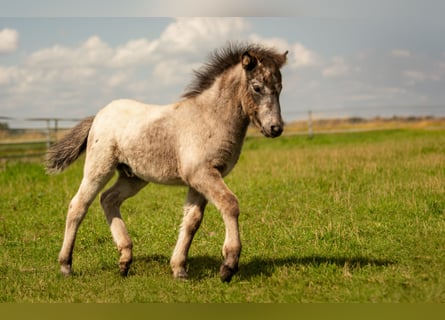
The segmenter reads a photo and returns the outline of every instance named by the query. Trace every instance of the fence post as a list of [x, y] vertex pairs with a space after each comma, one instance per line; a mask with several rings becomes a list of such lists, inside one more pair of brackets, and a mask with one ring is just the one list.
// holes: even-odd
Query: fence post
[[308, 112], [308, 135], [311, 140], [313, 138], [313, 134], [312, 117], [312, 112], [310, 109]]
[[54, 141], [57, 141], [58, 139], [57, 135], [58, 133], [58, 122], [59, 118], [58, 120], [57, 118], [53, 120], [55, 120], [54, 136]]
[[50, 119], [46, 119], [47, 128], [46, 139], [47, 148], [49, 148], [51, 144], [51, 134]]

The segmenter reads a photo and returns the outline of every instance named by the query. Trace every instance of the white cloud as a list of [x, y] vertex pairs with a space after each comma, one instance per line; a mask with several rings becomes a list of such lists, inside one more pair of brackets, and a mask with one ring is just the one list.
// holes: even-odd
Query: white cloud
[[390, 54], [392, 57], [401, 58], [406, 58], [411, 57], [411, 52], [407, 50], [399, 49], [395, 49], [391, 50]]
[[350, 73], [350, 67], [346, 62], [343, 57], [335, 56], [337, 57], [332, 58], [332, 61], [330, 65], [322, 70], [322, 75], [327, 78], [338, 77], [344, 76]]
[[192, 53], [200, 51], [203, 48], [210, 48], [221, 45], [230, 40], [234, 40], [238, 39], [240, 34], [248, 29], [248, 25], [243, 18], [178, 18], [174, 23], [170, 24], [160, 36], [160, 46], [164, 52], [185, 52]]
[[114, 88], [123, 85], [125, 82], [130, 81], [128, 74], [124, 72], [117, 72], [119, 73], [112, 74], [108, 80], [107, 79], [107, 84], [110, 88]]
[[229, 41], [237, 40], [244, 32], [248, 30], [249, 26], [243, 18], [179, 18], [165, 28], [158, 39], [153, 40], [145, 55], [151, 57], [150, 61], [153, 66], [153, 76], [163, 85], [177, 84], [192, 76], [192, 69], [198, 68], [202, 62], [196, 60], [206, 56], [212, 50], [225, 44]]
[[291, 44], [285, 39], [277, 37], [264, 38], [256, 34], [252, 34], [249, 38], [249, 40], [256, 43], [260, 43], [266, 46], [273, 47], [282, 52], [289, 51], [288, 56], [288, 65], [292, 68], [301, 68], [315, 66], [319, 65], [321, 63], [321, 59], [317, 53], [307, 48], [303, 44], [296, 42], [298, 43]]
[[253, 43], [259, 43], [267, 47], [271, 47], [275, 48], [279, 51], [285, 52], [286, 50], [290, 51], [291, 46], [288, 42], [288, 41], [282, 38], [277, 37], [273, 37], [265, 38], [257, 34], [251, 34], [249, 37], [249, 41]]
[[300, 43], [296, 43], [292, 46], [291, 50], [292, 52], [291, 57], [293, 57], [294, 58], [290, 61], [290, 65], [296, 68], [299, 68], [313, 66], [319, 64], [320, 59], [316, 53], [308, 49]]
[[0, 30], [0, 54], [3, 54], [15, 52], [18, 48], [19, 37], [19, 33], [16, 30], [7, 28], [5, 29]]
[[77, 63], [81, 65], [93, 66], [102, 65], [109, 60], [111, 55], [113, 51], [108, 44], [103, 41], [97, 36], [91, 37], [76, 50], [74, 50], [74, 57]]
[[29, 67], [48, 68], [52, 69], [57, 68], [84, 67], [91, 67], [104, 66], [112, 58], [113, 50], [97, 36], [92, 36], [78, 46], [73, 48], [56, 45], [50, 48], [46, 48], [32, 53], [28, 58], [26, 62]]
[[192, 69], [196, 69], [199, 65], [191, 64], [184, 64], [177, 60], [170, 59], [163, 61], [159, 61], [154, 68], [153, 75], [156, 81], [160, 81], [163, 85], [170, 85], [174, 84], [179, 83], [185, 78], [187, 74], [192, 74]]
[[15, 81], [15, 80], [19, 75], [18, 76], [18, 71], [16, 67], [1, 67], [0, 65], [0, 87], [9, 85]]
[[113, 48], [97, 36], [92, 36], [76, 47], [66, 47], [58, 45], [40, 50], [33, 53], [28, 57], [26, 62], [28, 66], [32, 67], [47, 68], [59, 68], [82, 67], [105, 68], [125, 68], [143, 65], [154, 60], [155, 51], [158, 47], [160, 41], [150, 41], [144, 38], [131, 40], [124, 44]]
[[410, 86], [414, 85], [418, 83], [423, 82], [428, 79], [428, 77], [424, 72], [413, 70], [406, 70], [402, 72], [405, 79], [405, 83]]
[[[256, 23], [254, 19], [248, 21], [242, 18], [180, 18], [174, 20], [154, 38], [134, 37], [115, 44], [108, 43], [98, 36], [92, 36], [74, 45], [55, 44], [39, 50], [19, 55], [14, 59], [3, 59], [0, 65], [0, 104], [4, 110], [13, 110], [7, 115], [50, 116], [76, 117], [94, 113], [112, 99], [126, 97], [153, 103], [168, 103], [177, 99], [193, 76], [192, 70], [198, 68], [213, 49], [223, 46], [229, 41], [250, 41], [273, 47], [282, 52], [289, 50], [287, 66], [283, 68], [283, 93], [281, 97], [283, 113], [294, 115], [304, 108], [320, 109], [365, 106], [391, 105], [419, 101], [424, 86], [414, 86], [431, 80], [434, 87], [440, 88], [445, 78], [445, 55], [439, 58], [426, 54], [420, 55], [413, 51], [397, 48], [380, 51], [376, 49], [342, 53], [342, 57], [324, 55], [315, 48], [311, 48], [299, 41], [289, 40], [283, 36], [267, 37], [262, 35], [261, 28], [251, 28]], [[440, 104], [445, 97], [442, 93], [430, 99]], [[15, 60], [16, 65], [1, 65]], [[0, 46], [7, 42], [0, 41]]]
[[55, 45], [35, 51], [24, 57], [21, 63], [0, 76], [0, 86], [2, 86], [3, 101], [7, 100], [16, 105], [37, 106], [34, 110], [40, 110], [45, 104], [45, 109], [52, 115], [60, 115], [60, 111], [65, 116], [92, 112], [81, 111], [87, 108], [100, 107], [112, 99], [123, 97], [130, 97], [149, 102], [160, 103], [169, 103], [171, 99], [178, 98], [192, 77], [192, 70], [198, 68], [211, 50], [225, 45], [229, 41], [240, 41], [247, 40], [274, 47], [283, 52], [289, 50], [287, 70], [319, 65], [321, 60], [317, 54], [300, 43], [290, 44], [286, 39], [278, 37], [264, 38], [255, 34], [249, 34], [250, 26], [244, 18], [179, 18], [170, 23], [158, 37], [153, 39], [142, 38], [129, 40], [125, 43], [113, 46], [103, 40], [98, 36], [92, 36], [74, 46]]
[[156, 49], [158, 45], [158, 41], [150, 41], [146, 39], [139, 39], [135, 40], [131, 40], [124, 45], [116, 48], [113, 56], [110, 62], [111, 66], [118, 67], [122, 67], [122, 68], [131, 66], [140, 65], [148, 62], [153, 60], [153, 56]]
[[411, 79], [418, 81], [425, 81], [427, 77], [423, 72], [411, 70], [407, 70], [403, 72], [403, 73], [406, 78]]
[[[132, 39], [125, 43], [113, 46], [103, 40], [98, 36], [92, 36], [76, 45], [68, 46], [58, 44], [29, 53], [14, 67], [0, 67], [0, 100], [11, 105], [22, 105], [37, 111], [44, 108], [53, 115], [59, 115], [61, 111], [67, 116], [73, 113], [72, 106], [76, 106], [75, 113], [82, 113], [82, 109], [97, 104], [97, 108], [113, 99], [124, 96], [143, 99], [151, 103], [153, 98], [158, 102], [170, 103], [165, 97], [180, 97], [180, 87], [185, 87], [192, 74], [192, 69], [200, 66], [209, 51], [239, 37], [244, 38], [243, 34], [248, 28], [247, 22], [242, 18], [180, 18], [170, 23], [158, 37], [153, 39], [142, 38]], [[175, 95], [165, 95], [167, 89], [177, 91]], [[11, 33], [2, 31], [2, 38]], [[6, 42], [0, 42], [3, 47]]]

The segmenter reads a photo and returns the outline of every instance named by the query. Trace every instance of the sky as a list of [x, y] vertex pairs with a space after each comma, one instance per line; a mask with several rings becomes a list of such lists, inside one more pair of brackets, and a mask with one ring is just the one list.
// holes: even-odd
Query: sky
[[68, 2], [51, 0], [31, 1], [0, 1], [0, 116], [21, 118], [38, 117], [82, 118], [95, 113], [114, 99], [129, 98], [156, 104], [167, 104], [178, 100], [193, 77], [193, 71], [199, 68], [214, 49], [224, 47], [230, 41], [248, 41], [274, 47], [281, 51], [289, 50], [288, 62], [283, 69], [282, 113], [286, 121], [305, 118], [310, 109], [318, 117], [352, 116], [356, 117], [430, 115], [445, 116], [445, 21], [442, 17], [445, 7], [444, 1], [378, 0], [285, 1], [277, 0], [272, 4], [261, 1], [246, 1], [241, 7], [237, 1], [227, 0], [225, 6], [209, 5], [208, 0], [182, 1], [172, 9], [172, 0], [158, 1], [86, 1]]

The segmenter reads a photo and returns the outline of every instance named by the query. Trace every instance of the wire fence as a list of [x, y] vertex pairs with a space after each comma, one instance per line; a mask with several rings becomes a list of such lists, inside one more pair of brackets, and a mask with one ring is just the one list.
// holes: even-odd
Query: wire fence
[[392, 118], [397, 117], [401, 118], [414, 117], [445, 117], [445, 104], [434, 104], [432, 105], [389, 105], [367, 106], [360, 106], [356, 105], [331, 108], [327, 108], [311, 106], [301, 106], [298, 108], [292, 108], [289, 110], [283, 110], [284, 117], [291, 120], [305, 120], [309, 111], [312, 112], [314, 119], [319, 119], [360, 118], [364, 119], [383, 118]]
[[40, 158], [44, 156], [48, 147], [53, 143], [67, 130], [74, 126], [75, 123], [81, 120], [76, 118], [15, 118], [2, 116], [0, 119], [0, 160], [4, 160], [22, 158]]
[[[344, 109], [340, 110], [314, 111], [309, 110], [305, 112], [301, 111], [293, 115], [294, 121], [287, 123], [284, 134], [291, 135], [306, 135], [311, 138], [318, 134], [372, 130], [390, 129], [407, 127], [428, 128], [445, 128], [445, 107], [437, 107], [430, 115], [424, 110], [418, 108], [413, 112], [409, 112], [410, 116], [398, 115], [393, 111], [391, 116], [368, 115], [364, 117], [353, 116]], [[68, 130], [82, 119], [76, 118], [17, 118], [0, 116], [0, 160], [42, 158], [50, 145], [56, 141]], [[252, 136], [260, 136], [257, 130], [251, 129], [247, 133]]]

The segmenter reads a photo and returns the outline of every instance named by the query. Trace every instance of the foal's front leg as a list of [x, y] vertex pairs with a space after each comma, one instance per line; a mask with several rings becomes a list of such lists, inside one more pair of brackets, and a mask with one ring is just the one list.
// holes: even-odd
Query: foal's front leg
[[241, 245], [238, 222], [239, 212], [239, 206], [237, 198], [225, 184], [221, 175], [217, 169], [213, 168], [212, 169], [202, 170], [194, 175], [190, 182], [190, 184], [216, 206], [217, 209], [221, 212], [223, 220], [225, 224], [225, 239], [222, 251], [224, 260], [220, 268], [220, 277], [223, 282], [229, 282], [233, 276], [238, 270], [238, 264], [241, 251]]
[[202, 195], [192, 188], [189, 189], [184, 207], [184, 214], [178, 239], [174, 250], [170, 262], [174, 277], [182, 279], [187, 278], [186, 266], [186, 262], [189, 249], [194, 236], [200, 225], [202, 220], [204, 211], [207, 201]]

